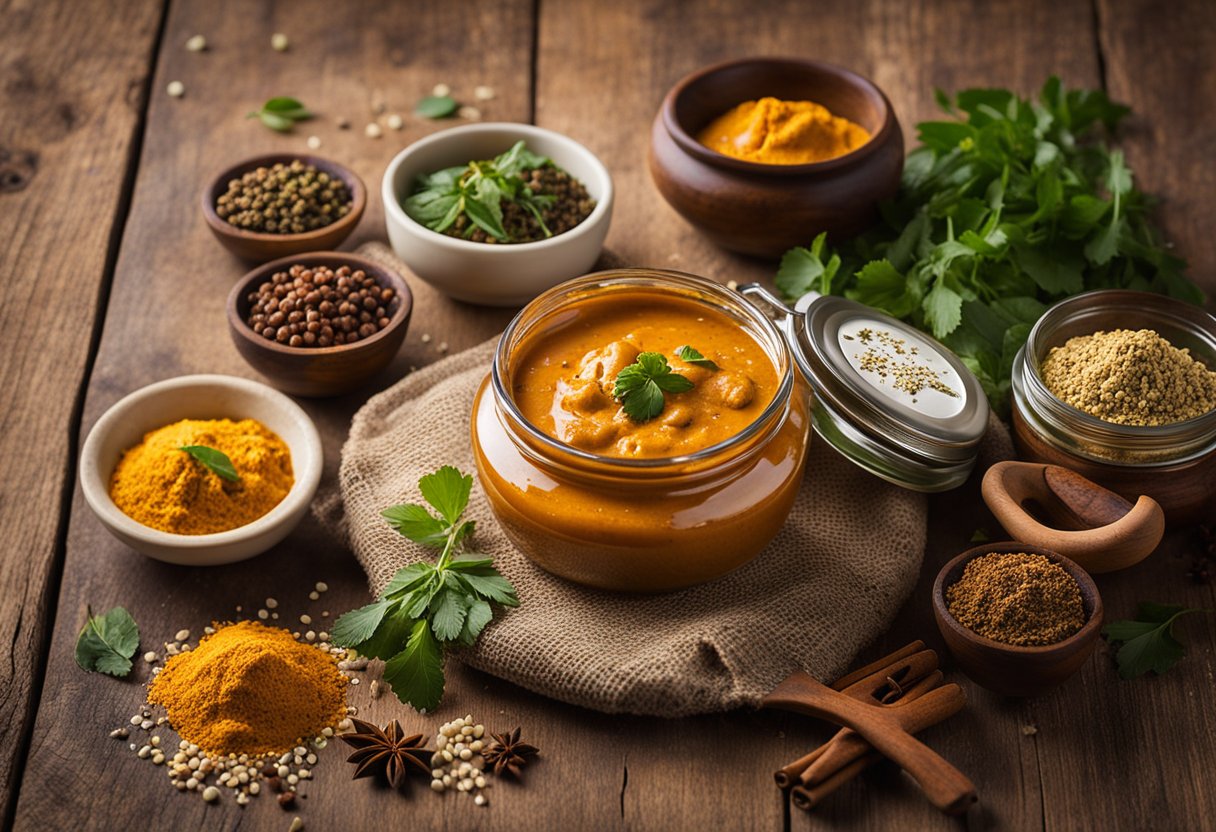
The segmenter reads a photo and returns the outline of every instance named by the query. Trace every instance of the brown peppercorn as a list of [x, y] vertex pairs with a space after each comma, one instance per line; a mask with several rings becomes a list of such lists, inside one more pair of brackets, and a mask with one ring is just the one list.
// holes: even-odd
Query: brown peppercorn
[[297, 348], [322, 347], [352, 343], [368, 338], [389, 325], [400, 304], [392, 287], [382, 287], [373, 275], [344, 266], [335, 271], [323, 266], [309, 270], [296, 263], [285, 271], [277, 272], [245, 296], [251, 307], [245, 322], [263, 337]]
[[277, 799], [279, 806], [285, 810], [289, 810], [293, 808], [295, 804], [295, 792], [285, 791], [280, 793]]

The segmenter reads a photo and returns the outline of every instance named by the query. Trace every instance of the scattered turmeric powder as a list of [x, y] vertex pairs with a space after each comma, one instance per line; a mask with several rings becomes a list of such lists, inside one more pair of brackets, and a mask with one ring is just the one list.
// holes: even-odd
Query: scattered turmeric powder
[[[250, 523], [270, 511], [286, 496], [294, 481], [290, 452], [284, 441], [263, 425], [252, 418], [238, 421], [222, 420], [184, 420], [147, 433], [140, 444], [126, 451], [110, 478], [110, 496], [121, 511], [144, 525], [169, 533], [197, 535], [226, 531]], [[199, 444], [224, 452], [232, 462], [240, 478], [236, 481], [224, 480], [180, 448]]]
[[148, 702], [164, 706], [170, 723], [184, 740], [197, 746], [213, 758], [243, 754], [252, 757], [280, 754], [338, 725], [345, 717], [347, 678], [339, 671], [335, 658], [317, 647], [297, 641], [288, 631], [247, 620], [235, 624], [217, 625], [215, 632], [202, 638], [194, 649], [172, 656], [149, 685]]
[[698, 136], [698, 141], [713, 150], [742, 160], [766, 164], [787, 165], [824, 161], [844, 155], [860, 147], [870, 139], [870, 132], [856, 123], [835, 115], [822, 105], [809, 101], [784, 101], [769, 96], [758, 100], [744, 102], [711, 122]]

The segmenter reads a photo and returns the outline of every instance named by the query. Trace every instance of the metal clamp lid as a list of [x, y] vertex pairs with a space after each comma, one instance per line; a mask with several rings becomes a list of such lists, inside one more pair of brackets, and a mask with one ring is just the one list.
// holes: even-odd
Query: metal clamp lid
[[812, 292], [799, 300], [793, 311], [759, 283], [739, 287], [740, 292], [776, 318], [798, 366], [817, 396], [812, 422], [821, 436], [852, 461], [879, 477], [915, 491], [942, 491], [964, 483], [974, 464], [977, 446], [987, 427], [989, 406], [978, 379], [951, 351], [921, 332], [870, 307], [839, 297], [825, 297]]

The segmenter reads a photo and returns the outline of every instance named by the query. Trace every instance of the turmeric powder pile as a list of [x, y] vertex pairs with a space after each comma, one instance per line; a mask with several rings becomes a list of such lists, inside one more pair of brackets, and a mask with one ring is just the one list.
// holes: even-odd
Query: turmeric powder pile
[[784, 101], [769, 96], [756, 101], [744, 102], [711, 122], [697, 137], [699, 142], [713, 150], [738, 159], [765, 164], [788, 165], [825, 161], [849, 153], [869, 141], [870, 135], [866, 129], [849, 120], [835, 115], [822, 105], [809, 101]]
[[213, 758], [242, 754], [254, 757], [281, 754], [322, 734], [325, 728], [334, 728], [346, 715], [345, 693], [349, 680], [339, 671], [335, 658], [317, 647], [297, 641], [288, 631], [251, 621], [223, 625], [200, 640], [196, 648], [171, 657], [149, 685], [148, 702], [165, 707], [170, 724], [184, 740], [197, 746]]
[[[140, 444], [126, 451], [110, 478], [110, 495], [117, 507], [137, 522], [162, 531], [186, 535], [212, 534], [243, 526], [268, 513], [288, 494], [294, 481], [290, 452], [284, 441], [257, 420], [184, 420], [147, 433]], [[225, 480], [180, 448], [200, 445], [218, 450], [228, 456], [238, 474], [237, 481]]]

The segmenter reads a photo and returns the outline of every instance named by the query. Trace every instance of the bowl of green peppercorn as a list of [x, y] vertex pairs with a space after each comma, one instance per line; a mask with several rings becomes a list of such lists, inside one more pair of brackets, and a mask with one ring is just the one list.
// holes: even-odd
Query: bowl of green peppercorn
[[346, 239], [358, 223], [366, 206], [366, 189], [360, 178], [350, 169], [336, 162], [318, 156], [302, 154], [270, 154], [247, 159], [223, 170], [210, 180], [201, 197], [204, 219], [218, 241], [239, 258], [248, 262], [261, 263], [303, 252], [334, 249]]

